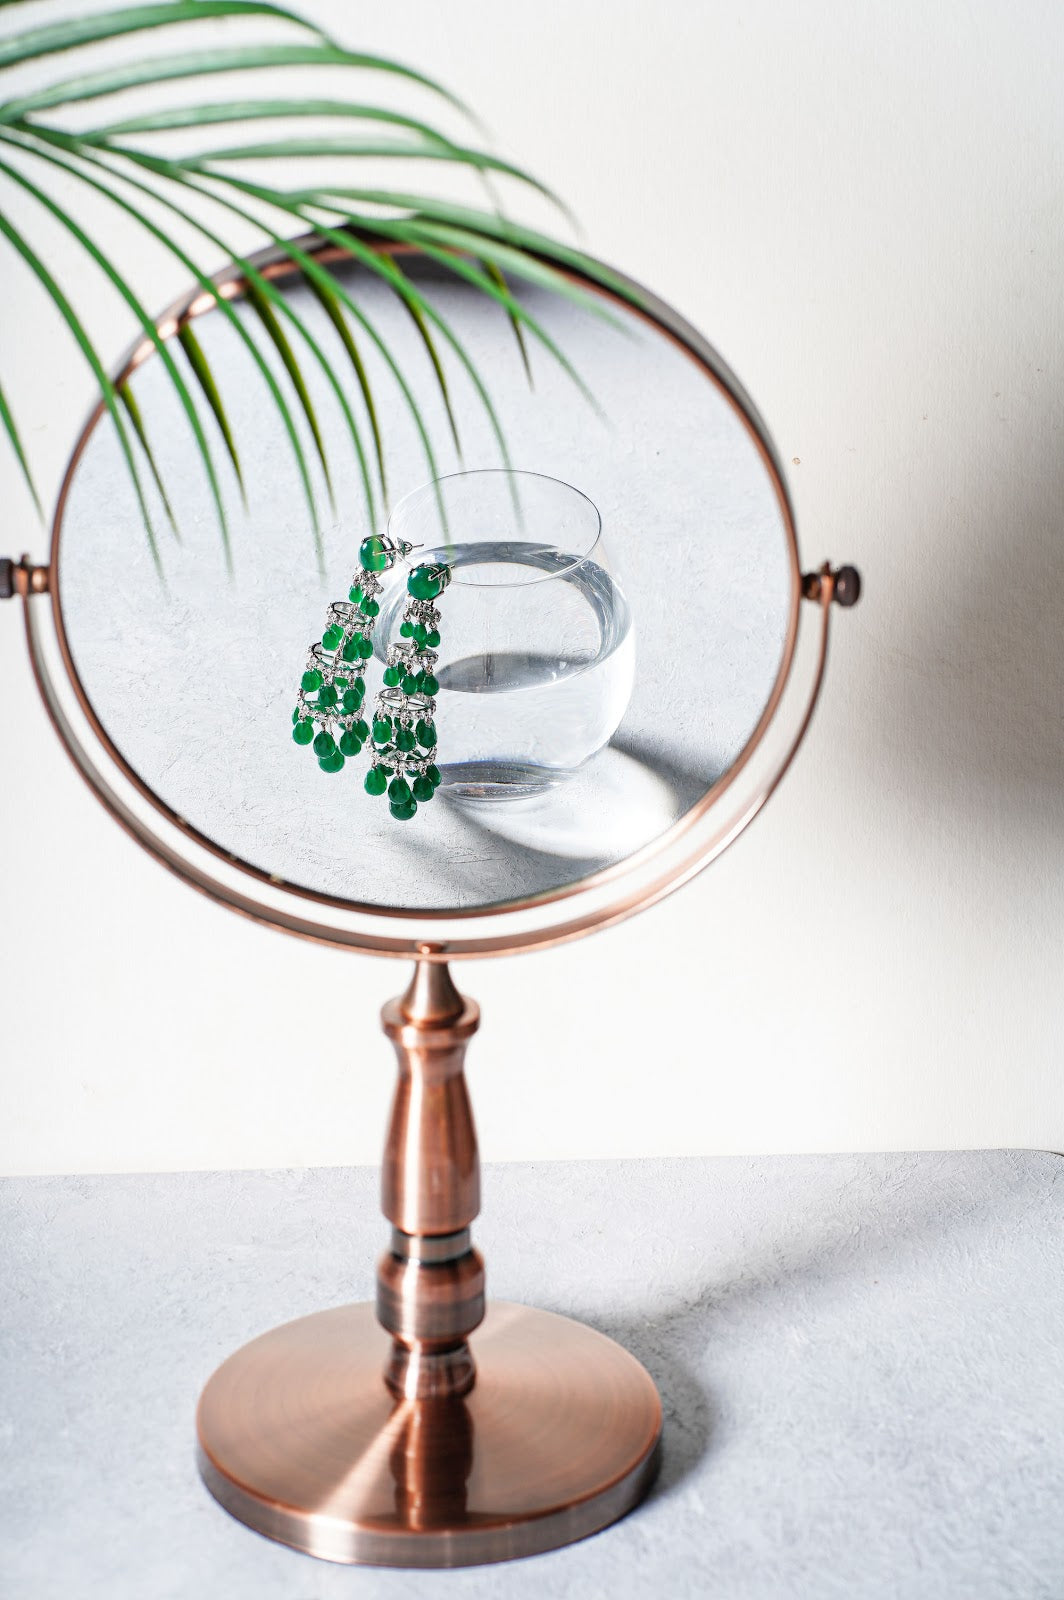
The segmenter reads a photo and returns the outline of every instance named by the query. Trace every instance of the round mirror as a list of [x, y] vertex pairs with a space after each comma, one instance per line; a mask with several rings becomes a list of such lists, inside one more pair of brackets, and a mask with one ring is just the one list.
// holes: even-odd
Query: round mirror
[[[130, 379], [181, 539], [153, 501], [164, 580], [160, 582], [112, 424], [94, 417], [75, 452], [57, 513], [53, 551], [61, 642], [98, 735], [152, 803], [230, 861], [315, 899], [400, 915], [477, 915], [563, 897], [666, 842], [759, 741], [791, 665], [800, 577], [792, 517], [767, 437], [741, 390], [696, 332], [648, 297], [639, 311], [588, 282], [592, 305], [575, 305], [537, 288], [520, 292], [597, 404], [535, 344], [530, 384], [509, 320], [498, 306], [436, 265], [412, 256], [405, 263], [458, 335], [484, 379], [515, 470], [506, 472], [485, 402], [458, 361], [447, 364], [447, 384], [461, 455], [418, 326], [381, 281], [352, 265], [350, 290], [410, 381], [436, 451], [431, 461], [396, 378], [369, 340], [363, 353], [384, 443], [393, 536], [420, 548], [384, 578], [371, 658], [365, 663], [366, 707], [375, 699], [400, 629], [411, 562], [447, 560], [452, 580], [439, 598], [434, 795], [404, 822], [364, 788], [370, 749], [332, 772], [291, 737], [309, 644], [322, 639], [330, 603], [348, 599], [369, 525], [361, 476], [338, 399], [311, 360], [302, 365], [331, 468], [333, 507], [316, 550], [303, 486], [284, 427], [245, 346], [218, 309], [193, 310], [195, 337], [220, 383], [242, 472], [245, 503], [219, 433], [211, 434], [229, 515], [232, 570], [229, 574], [208, 485], [165, 369], [150, 347]], [[303, 280], [280, 273], [285, 293], [322, 346], [343, 357], [334, 328]], [[233, 303], [254, 336], [258, 329], [232, 275]], [[352, 378], [351, 410], [362, 403]]]

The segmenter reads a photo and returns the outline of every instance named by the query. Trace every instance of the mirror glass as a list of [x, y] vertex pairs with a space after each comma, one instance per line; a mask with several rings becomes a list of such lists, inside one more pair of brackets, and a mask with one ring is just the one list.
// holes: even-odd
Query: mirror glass
[[[418, 326], [378, 278], [347, 268], [347, 287], [393, 355], [416, 398], [434, 449], [431, 463], [400, 387], [370, 339], [360, 341], [384, 445], [390, 513], [377, 526], [418, 548], [381, 579], [362, 713], [370, 717], [402, 625], [413, 565], [446, 561], [452, 580], [438, 599], [433, 796], [405, 821], [365, 788], [372, 744], [331, 773], [292, 733], [309, 647], [327, 632], [330, 604], [347, 601], [370, 526], [362, 480], [340, 403], [304, 347], [299, 356], [330, 465], [334, 509], [322, 511], [319, 551], [286, 430], [244, 343], [216, 308], [194, 318], [195, 336], [219, 382], [242, 472], [246, 507], [214, 418], [202, 407], [228, 511], [233, 574], [228, 573], [215, 511], [189, 426], [160, 359], [152, 353], [136, 370], [131, 385], [180, 537], [148, 480], [164, 578], [160, 581], [111, 421], [92, 426], [74, 465], [57, 525], [62, 619], [79, 682], [110, 741], [161, 803], [234, 857], [301, 888], [366, 905], [432, 911], [498, 906], [573, 885], [658, 839], [728, 771], [752, 738], [780, 674], [794, 601], [794, 550], [773, 473], [734, 397], [657, 317], [626, 309], [604, 290], [588, 308], [526, 286], [520, 296], [574, 367], [599, 411], [545, 349], [529, 340], [532, 386], [506, 313], [467, 284], [414, 257], [408, 266], [476, 364], [504, 432], [513, 474], [503, 471], [498, 440], [482, 399], [458, 360], [443, 357], [461, 457]], [[375, 469], [360, 391], [336, 333], [314, 296], [298, 279], [279, 286], [333, 363]], [[330, 501], [308, 428], [300, 434], [322, 508]], [[255, 314], [238, 300], [235, 311], [266, 353]], [[283, 369], [267, 355], [294, 413], [300, 408]]]

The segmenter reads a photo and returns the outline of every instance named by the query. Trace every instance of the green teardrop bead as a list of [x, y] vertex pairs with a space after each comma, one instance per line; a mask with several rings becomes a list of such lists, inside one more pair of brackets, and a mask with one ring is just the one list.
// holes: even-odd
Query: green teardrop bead
[[301, 688], [306, 693], [311, 693], [318, 689], [322, 683], [322, 675], [317, 669], [312, 669], [303, 673], [301, 680]]
[[427, 776], [421, 775], [416, 778], [412, 787], [413, 797], [420, 802], [427, 802], [433, 798], [435, 792], [433, 784]]
[[379, 603], [374, 599], [370, 598], [363, 598], [360, 608], [363, 614], [368, 618], [375, 618], [378, 616], [380, 609]]
[[421, 685], [421, 692], [430, 697], [435, 696], [439, 689], [439, 683], [437, 678], [431, 673], [425, 673], [422, 678]]
[[416, 814], [417, 808], [416, 802], [412, 799], [403, 805], [390, 804], [390, 812], [393, 818], [404, 821], [413, 819]]
[[440, 643], [440, 634], [438, 630], [434, 629], [427, 634], [425, 643], [428, 648], [435, 649]]
[[389, 783], [388, 792], [390, 801], [397, 805], [406, 804], [411, 798], [410, 786], [404, 778], [397, 776]]
[[343, 699], [343, 708], [345, 712], [352, 713], [357, 710], [361, 702], [361, 697], [353, 690], [349, 689], [344, 692]]
[[363, 540], [359, 549], [359, 560], [362, 567], [365, 571], [377, 572], [385, 570], [388, 565], [388, 555], [382, 539], [378, 536], [374, 535]]
[[299, 721], [303, 714], [299, 706], [298, 706], [293, 710], [292, 719], [293, 725]]
[[386, 687], [397, 687], [401, 680], [401, 675], [399, 669], [393, 666], [386, 669], [383, 675], [383, 682]]
[[434, 787], [438, 787], [442, 781], [442, 775], [436, 764], [430, 764], [426, 769], [425, 773]]
[[363, 590], [357, 585], [353, 585], [349, 591], [349, 599], [353, 604], [358, 605], [363, 598]]
[[413, 630], [413, 625], [408, 621], [404, 620], [400, 625], [399, 632], [401, 637], [408, 638], [412, 636]]
[[402, 678], [402, 690], [405, 695], [411, 695], [417, 692], [418, 688], [418, 683], [417, 679], [414, 675], [408, 674]]
[[336, 752], [336, 746], [332, 735], [322, 729], [313, 740], [314, 753], [321, 759], [329, 757]]
[[345, 763], [345, 758], [338, 750], [331, 755], [327, 757], [319, 759], [319, 766], [321, 770], [330, 773], [336, 773], [342, 770]]
[[372, 656], [373, 650], [372, 640], [368, 637], [360, 636], [358, 642], [358, 653], [361, 659], [366, 660]]
[[352, 730], [363, 743], [369, 737], [370, 731], [368, 724], [364, 719], [359, 719], [353, 726]]
[[345, 662], [351, 663], [359, 660], [358, 640], [357, 636], [353, 636], [344, 646], [342, 657]]
[[418, 645], [425, 645], [427, 637], [427, 631], [423, 624], [418, 623], [414, 625], [412, 632], [412, 637]]
[[318, 694], [317, 704], [324, 708], [334, 706], [338, 701], [338, 694], [336, 688], [330, 684], [328, 685], [323, 685]]
[[364, 788], [371, 795], [378, 796], [383, 794], [387, 786], [387, 778], [384, 771], [379, 767], [370, 767], [365, 777]]
[[303, 746], [309, 744], [314, 737], [313, 723], [309, 720], [305, 720], [297, 723], [293, 729], [292, 737], [297, 744]]
[[437, 742], [437, 735], [434, 723], [429, 720], [418, 720], [416, 728], [417, 742], [427, 749], [433, 748]]
[[373, 722], [372, 735], [375, 744], [384, 744], [391, 738], [392, 726], [389, 718], [378, 718]]
[[339, 742], [340, 752], [346, 757], [357, 756], [361, 751], [362, 743], [351, 729], [343, 733]]
[[406, 752], [413, 750], [416, 742], [414, 732], [410, 728], [401, 727], [396, 734], [396, 745], [399, 750]]

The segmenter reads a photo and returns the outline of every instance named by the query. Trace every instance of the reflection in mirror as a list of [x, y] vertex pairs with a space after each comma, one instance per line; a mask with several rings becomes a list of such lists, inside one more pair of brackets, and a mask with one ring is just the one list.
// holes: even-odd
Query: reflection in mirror
[[[159, 583], [111, 425], [92, 429], [72, 471], [59, 528], [59, 585], [64, 626], [78, 677], [109, 739], [159, 801], [228, 853], [287, 882], [330, 897], [409, 910], [467, 909], [525, 900], [578, 882], [659, 838], [728, 771], [750, 741], [778, 679], [793, 608], [794, 549], [773, 476], [739, 408], [699, 360], [653, 320], [610, 301], [611, 321], [536, 289], [524, 290], [530, 309], [564, 350], [606, 413], [603, 421], [554, 362], [535, 362], [531, 389], [505, 318], [459, 281], [412, 261], [487, 379], [522, 486], [500, 471], [498, 445], [460, 369], [449, 377], [464, 455], [436, 458], [451, 511], [443, 533], [421, 442], [385, 368], [368, 355], [388, 457], [395, 534], [423, 548], [408, 559], [451, 555], [454, 577], [442, 599], [437, 702], [440, 790], [403, 826], [363, 788], [368, 752], [331, 777], [291, 739], [294, 691], [309, 643], [320, 638], [328, 602], [347, 596], [367, 526], [364, 499], [341, 419], [325, 387], [311, 391], [334, 466], [335, 517], [323, 534], [323, 572], [319, 572], [298, 476], [246, 350], [217, 312], [197, 318], [197, 337], [224, 381], [248, 493], [245, 510], [234, 478], [228, 489], [235, 576], [228, 578], [208, 493], [159, 360], [149, 356], [131, 380], [183, 537], [162, 541], [165, 587]], [[359, 300], [409, 373], [426, 360], [417, 329], [381, 283], [354, 272]], [[366, 679], [366, 705], [374, 699], [402, 614], [408, 564], [384, 587]], [[335, 336], [313, 295], [295, 281], [285, 291], [323, 344]], [[437, 441], [448, 425], [430, 367], [417, 396]]]

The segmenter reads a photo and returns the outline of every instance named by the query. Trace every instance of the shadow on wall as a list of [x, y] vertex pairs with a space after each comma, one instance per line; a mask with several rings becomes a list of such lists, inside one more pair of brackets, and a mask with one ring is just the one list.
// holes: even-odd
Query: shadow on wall
[[961, 845], [998, 852], [1011, 840], [1030, 861], [1032, 836], [1064, 838], [1064, 419], [1060, 404], [1027, 397], [1028, 416], [987, 418], [983, 396], [972, 398], [968, 416], [936, 445], [909, 431], [898, 459], [896, 497], [874, 560], [865, 561], [866, 595], [852, 619], [867, 645], [848, 659], [846, 695], [851, 707], [847, 761], [864, 803], [893, 805], [907, 828], [922, 825], [958, 833]]

